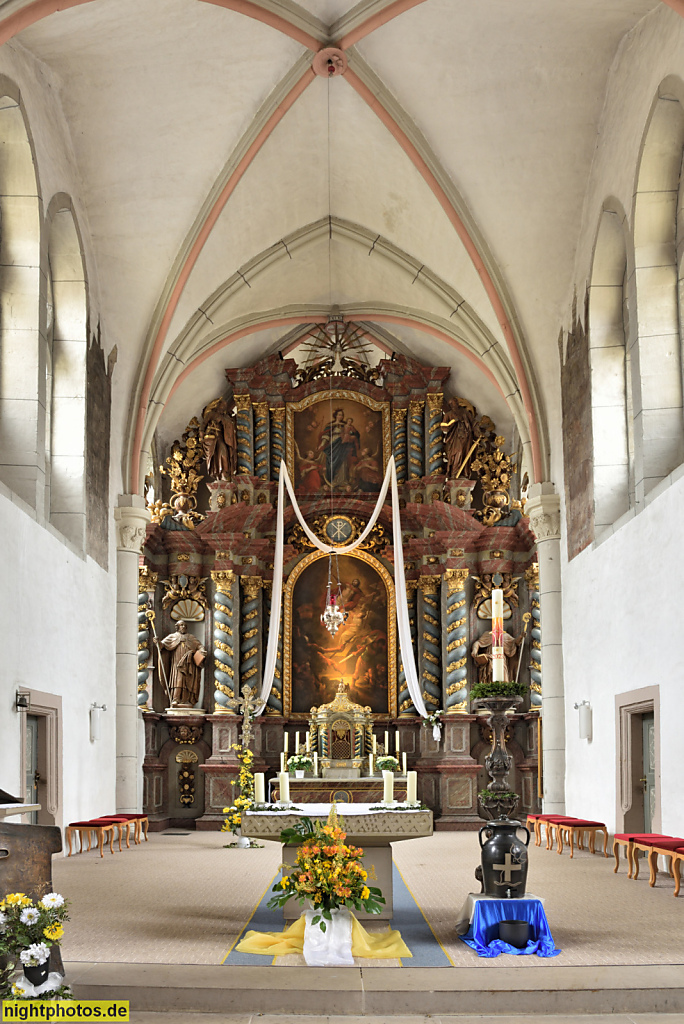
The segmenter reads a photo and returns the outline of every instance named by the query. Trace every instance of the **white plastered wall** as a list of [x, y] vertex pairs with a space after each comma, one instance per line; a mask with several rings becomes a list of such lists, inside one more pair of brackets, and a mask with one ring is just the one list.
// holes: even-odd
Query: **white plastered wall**
[[[114, 670], [115, 574], [106, 572], [48, 523], [44, 509], [37, 512], [3, 484], [0, 488], [0, 535], [3, 541], [3, 563], [0, 614], [4, 629], [3, 669], [0, 678], [0, 723], [3, 741], [0, 745], [0, 788], [23, 797], [24, 783], [20, 776], [20, 746], [21, 714], [14, 709], [16, 688], [29, 688], [62, 697], [61, 819], [62, 823], [113, 810], [115, 793], [115, 701]], [[87, 217], [80, 195], [80, 181], [59, 99], [59, 83], [15, 41], [0, 48], [0, 73], [18, 85], [31, 134], [44, 210], [48, 208], [52, 196], [59, 192], [70, 195], [82, 238], [90, 292], [91, 324], [97, 321], [99, 307], [96, 270], [92, 256]], [[107, 705], [108, 710], [102, 717], [102, 739], [92, 743], [89, 736], [89, 707], [92, 702]], [[43, 237], [41, 276], [44, 300], [47, 238]], [[120, 474], [113, 468], [111, 495], [120, 490]], [[116, 565], [112, 547], [110, 565]]]
[[[660, 829], [679, 836], [684, 812], [680, 781], [684, 770], [680, 717], [681, 693], [684, 682], [684, 655], [676, 640], [681, 634], [681, 583], [684, 561], [680, 527], [684, 482], [681, 466], [654, 488], [637, 514], [633, 508], [595, 543], [568, 564], [563, 543], [563, 627], [567, 736], [566, 813], [600, 819], [614, 829], [617, 815], [615, 696], [625, 692], [659, 685], [660, 709]], [[633, 199], [643, 137], [659, 86], [670, 74], [684, 78], [684, 20], [663, 4], [623, 40], [612, 69], [586, 202], [577, 258], [575, 288], [582, 295], [591, 275], [592, 253], [603, 202], [614, 195], [627, 212], [630, 229], [633, 225]], [[592, 741], [579, 740], [578, 713], [572, 706], [582, 700], [590, 701], [593, 711]]]

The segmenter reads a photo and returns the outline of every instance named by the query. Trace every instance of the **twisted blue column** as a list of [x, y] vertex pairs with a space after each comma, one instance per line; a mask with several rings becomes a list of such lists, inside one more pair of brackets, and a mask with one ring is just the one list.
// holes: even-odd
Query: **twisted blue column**
[[253, 687], [259, 685], [261, 614], [261, 598], [262, 578], [258, 576], [241, 576], [242, 592], [240, 627], [240, 678], [241, 682], [240, 691], [245, 684]]
[[234, 714], [227, 702], [235, 696], [235, 678], [234, 633], [235, 624], [234, 607], [235, 574], [229, 570], [211, 573], [215, 589], [214, 597], [213, 630], [214, 677], [215, 687], [215, 713]]
[[393, 445], [393, 452], [395, 460], [398, 483], [406, 482], [407, 477], [407, 410], [404, 408], [395, 408], [392, 413]]
[[451, 569], [445, 575], [447, 585], [446, 606], [446, 670], [445, 709], [447, 713], [465, 713], [467, 708], [467, 616], [465, 587], [469, 569]]
[[541, 619], [538, 564], [536, 562], [525, 574], [529, 589], [531, 620], [531, 642], [529, 667], [530, 673], [530, 684], [531, 710], [541, 711], [542, 701]]
[[424, 423], [424, 402], [420, 400], [411, 400], [409, 405], [408, 434], [408, 473], [409, 479], [421, 478], [424, 474], [424, 442], [425, 438]]
[[[273, 715], [282, 715], [283, 711], [282, 686], [282, 615], [279, 627], [278, 644], [273, 683], [267, 701], [265, 713]], [[272, 608], [272, 581], [264, 581], [263, 587], [264, 599], [264, 649], [266, 649], [268, 641], [268, 633]]]
[[281, 462], [285, 457], [285, 446], [286, 440], [285, 419], [286, 411], [284, 405], [270, 409], [270, 431], [271, 479], [277, 481], [279, 477], [280, 466]]
[[444, 437], [441, 426], [443, 415], [443, 395], [439, 393], [432, 393], [427, 395], [427, 427], [428, 443], [425, 475], [442, 474], [445, 470], [444, 445]]
[[249, 395], [235, 395], [236, 413], [237, 461], [237, 474], [253, 475], [253, 441], [251, 400]]
[[[415, 707], [409, 693], [403, 661], [399, 650], [398, 679], [398, 709], [400, 717], [411, 717], [417, 714]], [[412, 644], [415, 651], [415, 643], [417, 630], [416, 625], [416, 602], [417, 580], [407, 580], [406, 585], [408, 610]]]
[[269, 457], [269, 410], [267, 402], [254, 403], [254, 475], [262, 479], [269, 479], [270, 474]]
[[421, 668], [421, 685], [423, 698], [429, 711], [435, 711], [440, 707], [442, 694], [440, 596], [441, 576], [420, 576], [419, 583], [422, 595], [421, 617], [422, 625]]

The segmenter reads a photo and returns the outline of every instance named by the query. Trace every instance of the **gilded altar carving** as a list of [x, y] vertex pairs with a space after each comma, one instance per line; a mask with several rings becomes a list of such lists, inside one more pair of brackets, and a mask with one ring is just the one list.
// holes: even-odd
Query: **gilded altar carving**
[[[352, 515], [336, 514], [316, 516], [308, 525], [310, 529], [325, 543], [335, 546], [342, 546], [355, 542], [365, 528], [366, 522], [359, 517]], [[375, 553], [382, 553], [391, 540], [388, 530], [381, 522], [377, 521], [367, 538], [360, 544], [360, 549]], [[286, 543], [291, 545], [299, 552], [313, 550], [315, 547], [297, 521], [287, 534]], [[348, 530], [338, 530], [338, 536], [333, 531], [333, 527], [338, 527], [338, 521], [348, 524]]]
[[181, 600], [195, 601], [204, 608], [209, 608], [205, 592], [205, 584], [208, 577], [190, 576], [181, 574], [177, 576], [172, 576], [168, 581], [164, 581], [165, 594], [162, 600], [162, 607], [165, 609]]

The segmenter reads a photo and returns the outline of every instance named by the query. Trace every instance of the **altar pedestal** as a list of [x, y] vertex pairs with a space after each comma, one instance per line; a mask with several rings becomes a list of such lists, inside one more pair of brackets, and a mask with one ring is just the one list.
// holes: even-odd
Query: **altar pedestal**
[[[432, 812], [428, 810], [400, 810], [372, 811], [369, 804], [354, 804], [337, 804], [337, 812], [343, 820], [348, 842], [364, 849], [363, 864], [368, 874], [368, 883], [380, 888], [386, 902], [380, 915], [354, 912], [359, 920], [390, 920], [393, 914], [392, 873], [392, 854], [391, 843], [433, 834]], [[310, 804], [304, 813], [285, 811], [278, 812], [250, 811], [243, 816], [242, 834], [256, 839], [278, 841], [282, 830], [293, 826], [305, 815], [315, 820], [326, 820], [330, 810], [330, 804]], [[285, 919], [289, 921], [298, 918], [303, 910], [300, 904], [292, 898], [283, 908]], [[295, 864], [296, 846], [283, 847], [283, 864]]]
[[[369, 777], [353, 779], [345, 779], [323, 778], [310, 776], [303, 779], [289, 778], [290, 802], [308, 804], [379, 804], [383, 798], [383, 777]], [[395, 775], [394, 798], [401, 802], [406, 801], [406, 778]], [[273, 791], [273, 800], [279, 800], [279, 787], [274, 784]]]

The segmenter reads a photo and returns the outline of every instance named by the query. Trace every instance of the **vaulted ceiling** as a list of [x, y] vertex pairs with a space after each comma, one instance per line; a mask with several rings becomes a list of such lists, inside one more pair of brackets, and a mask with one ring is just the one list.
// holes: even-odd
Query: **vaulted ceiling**
[[[575, 245], [610, 65], [624, 33], [661, 5], [655, 0], [322, 0], [11, 0], [0, 7], [0, 37], [7, 47], [45, 67], [59, 94], [82, 187], [98, 285], [98, 311], [107, 345], [118, 344], [116, 429], [121, 439], [125, 489], [135, 489], [154, 429], [170, 439], [204, 403], [223, 389], [223, 367], [245, 365], [276, 348], [297, 323], [321, 322], [335, 304], [350, 318], [368, 324], [384, 344], [452, 368], [451, 392], [466, 395], [510, 437], [514, 427], [525, 446], [527, 464], [540, 480], [549, 472], [549, 438], [557, 434], [559, 369], [556, 339], [570, 302]], [[342, 50], [340, 74], [312, 72], [314, 53], [328, 46]]]

